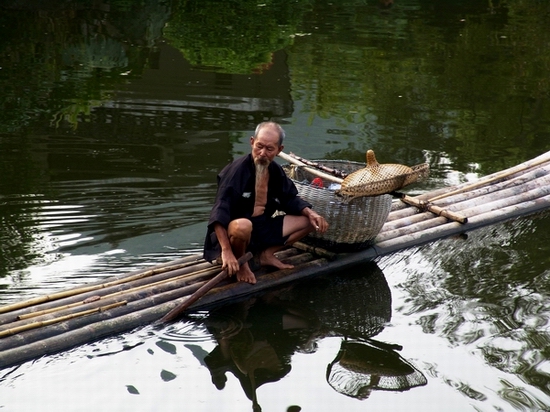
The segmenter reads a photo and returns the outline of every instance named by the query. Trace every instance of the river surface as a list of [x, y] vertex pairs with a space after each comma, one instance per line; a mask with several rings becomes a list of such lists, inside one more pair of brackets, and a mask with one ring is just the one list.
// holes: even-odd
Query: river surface
[[[216, 174], [227, 162], [250, 151], [249, 138], [258, 121], [278, 120], [288, 132], [284, 150], [307, 158], [363, 161], [367, 149], [374, 149], [380, 163], [431, 164], [430, 179], [407, 189], [411, 195], [475, 179], [528, 160], [550, 149], [550, 4], [537, 0], [393, 0], [226, 2], [209, 1], [3, 1], [0, 8], [0, 305], [148, 267], [201, 251], [209, 210], [216, 192]], [[251, 411], [474, 411], [550, 411], [550, 218], [543, 212], [399, 252], [364, 265], [279, 289], [160, 328], [144, 327], [9, 368], [0, 368], [0, 411]], [[245, 372], [256, 369], [255, 379]]]

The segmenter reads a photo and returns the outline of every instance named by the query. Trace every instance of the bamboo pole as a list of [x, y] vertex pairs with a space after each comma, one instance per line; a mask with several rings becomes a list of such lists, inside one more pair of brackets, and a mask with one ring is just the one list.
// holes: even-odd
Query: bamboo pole
[[100, 323], [111, 318], [115, 319], [124, 316], [133, 312], [138, 312], [154, 306], [173, 301], [193, 293], [201, 287], [205, 282], [201, 282], [190, 285], [186, 285], [182, 282], [167, 290], [152, 290], [136, 292], [136, 296], [130, 296], [132, 300], [125, 305], [113, 309], [108, 312], [96, 312], [84, 317], [78, 317], [74, 318], [42, 328], [27, 331], [0, 339], [0, 358], [5, 351], [19, 346], [32, 344], [34, 342], [43, 341], [71, 330], [77, 329]]
[[301, 166], [307, 171], [324, 179], [337, 183], [341, 183], [342, 179], [314, 168], [311, 168], [301, 161], [298, 160], [283, 152], [281, 152], [277, 155], [284, 160], [288, 161], [288, 162], [296, 165]]
[[[361, 252], [343, 255], [333, 263], [323, 259], [302, 264], [294, 270], [278, 271], [258, 277], [258, 284], [252, 289], [256, 292], [300, 278], [301, 279], [330, 272], [336, 269], [344, 269], [400, 250], [455, 234], [464, 232], [466, 226], [468, 230], [550, 208], [550, 196], [543, 196], [534, 200], [472, 217], [464, 226], [455, 222], [447, 222], [438, 229], [394, 239], [377, 244]], [[163, 302], [157, 296], [149, 302], [147, 307], [143, 308], [144, 302], [128, 303], [134, 307], [124, 315], [113, 314], [108, 318], [100, 319], [95, 323], [67, 331], [66, 325], [57, 335], [25, 343], [20, 339], [18, 346], [0, 351], [0, 366], [5, 367], [20, 363], [33, 358], [63, 350], [152, 322], [174, 307], [176, 303], [168, 298]], [[216, 302], [221, 302], [249, 294], [251, 290], [250, 285], [239, 284], [217, 288], [192, 307], [197, 310], [207, 308]], [[111, 309], [111, 313], [127, 307]], [[142, 305], [142, 309], [138, 309], [137, 304]], [[90, 317], [99, 316], [93, 313]], [[173, 291], [166, 295], [173, 295]]]
[[[149, 282], [145, 284], [121, 290], [100, 296], [98, 295], [93, 296], [94, 301], [88, 302], [81, 300], [72, 303], [51, 307], [47, 309], [24, 313], [17, 316], [15, 320], [26, 320], [37, 317], [86, 305], [90, 307], [94, 305], [99, 305], [106, 301], [122, 297], [129, 301], [135, 300], [131, 295], [143, 290], [145, 291], [149, 289], [157, 288], [163, 286], [162, 290], [169, 289], [172, 283], [178, 282], [183, 279], [189, 284], [199, 282], [204, 278], [210, 276], [219, 271], [219, 265], [210, 265], [210, 266], [195, 271], [190, 274], [187, 270], [183, 273], [176, 276], [179, 271], [174, 271], [171, 277], [154, 282]], [[276, 253], [280, 259], [285, 259], [296, 260], [292, 257], [297, 255], [297, 250], [292, 248]], [[2, 325], [0, 325], [0, 332], [2, 329]], [[321, 253], [320, 248], [317, 252]], [[332, 254], [334, 259], [335, 254]]]
[[[122, 297], [129, 303], [123, 307], [114, 309], [107, 315], [100, 313], [93, 314], [88, 316], [71, 319], [61, 324], [51, 325], [42, 329], [34, 330], [11, 336], [0, 339], [0, 355], [5, 351], [21, 345], [27, 345], [35, 341], [47, 339], [53, 336], [64, 333], [68, 330], [84, 327], [87, 325], [98, 322], [103, 322], [107, 317], [116, 317], [123, 316], [129, 313], [146, 309], [153, 306], [180, 299], [186, 299], [202, 287], [207, 281], [202, 281], [191, 284], [187, 284], [187, 279], [182, 279], [170, 285], [162, 285], [152, 288], [135, 292], [132, 294], [126, 294]], [[293, 251], [290, 251], [295, 254], [284, 260], [298, 267], [311, 260], [311, 255], [307, 253], [297, 254]], [[228, 284], [232, 287], [237, 287], [238, 283], [225, 281], [221, 284]], [[267, 272], [259, 270], [257, 275], [262, 276]], [[209, 299], [210, 294], [207, 294], [202, 300]], [[277, 256], [283, 258], [280, 251]], [[248, 288], [252, 287], [247, 284]]]
[[430, 203], [426, 201], [419, 200], [404, 194], [399, 194], [399, 199], [404, 202], [421, 210], [422, 211], [426, 210], [438, 216], [444, 217], [450, 220], [454, 220], [464, 225], [467, 221], [467, 217], [463, 216], [459, 214]]
[[[128, 289], [136, 286], [153, 282], [159, 280], [181, 275], [187, 273], [191, 274], [206, 268], [211, 268], [213, 264], [203, 261], [192, 265], [170, 271], [163, 271], [159, 274], [155, 274], [145, 277], [132, 280], [133, 275], [122, 278], [117, 278], [117, 283], [110, 286], [105, 284], [110, 282], [93, 285], [97, 287], [100, 285], [105, 286], [78, 294], [70, 293], [65, 297], [60, 297], [54, 300], [49, 300], [42, 303], [38, 303], [33, 306], [24, 305], [21, 309], [15, 309], [9, 312], [0, 313], [0, 325], [13, 321], [17, 316], [39, 310], [46, 309], [76, 302], [80, 302], [86, 299], [97, 295], [102, 296], [117, 291]], [[69, 289], [71, 292], [75, 289]]]
[[130, 281], [144, 278], [152, 275], [174, 270], [194, 264], [189, 262], [168, 267], [164, 267], [156, 269], [152, 269], [130, 276], [103, 283], [65, 290], [51, 294], [38, 297], [24, 301], [18, 302], [0, 307], [0, 314], [27, 307], [68, 297], [82, 294], [87, 292], [94, 291], [108, 287], [125, 283]]
[[385, 255], [414, 246], [419, 246], [440, 239], [482, 227], [545, 210], [550, 207], [550, 195], [538, 197], [529, 201], [508, 206], [494, 204], [493, 207], [498, 206], [502, 206], [471, 217], [466, 225], [461, 225], [456, 222], [448, 222], [422, 230], [383, 240], [377, 243], [374, 248], [379, 256]]
[[[195, 272], [191, 276], [187, 273], [150, 283], [118, 291], [101, 296], [97, 295], [97, 300], [101, 300], [103, 301], [133, 293], [150, 288], [152, 288], [185, 279], [189, 282], [206, 277], [218, 272], [218, 267], [208, 268]], [[28, 313], [17, 316], [17, 320], [24, 320], [64, 310], [70, 309], [87, 304], [93, 303], [85, 300], [38, 311]]]
[[108, 310], [116, 307], [124, 305], [128, 302], [122, 301], [92, 309], [82, 311], [46, 320], [29, 323], [20, 326], [7, 329], [0, 332], [0, 338], [7, 336], [34, 329], [47, 326], [64, 321], [75, 318], [88, 315], [90, 314]]
[[492, 183], [496, 181], [505, 179], [519, 172], [523, 172], [546, 163], [550, 162], [550, 151], [538, 157], [506, 170], [499, 172], [478, 180], [474, 183], [464, 185], [444, 194], [430, 198], [429, 201], [436, 201], [449, 196], [467, 191]]
[[[136, 304], [130, 304], [101, 313], [91, 314], [85, 318], [97, 317], [97, 321], [77, 328], [72, 328], [65, 324], [78, 320], [78, 318], [50, 326], [58, 329], [59, 333], [52, 336], [48, 336], [26, 343], [23, 339], [19, 339], [19, 345], [13, 347], [0, 350], [0, 368], [16, 365], [36, 357], [55, 353], [118, 333], [151, 323], [158, 319], [174, 307], [176, 302], [172, 299], [156, 302], [152, 305], [138, 309]], [[258, 282], [253, 289], [251, 285], [240, 282], [234, 283], [229, 287], [217, 288], [193, 305], [193, 309], [202, 309], [211, 306], [214, 302], [233, 299], [250, 294], [251, 290], [259, 291], [274, 287], [287, 275], [294, 271], [286, 269], [273, 278], [268, 274], [258, 277]], [[326, 260], [322, 259], [297, 266], [296, 270], [307, 277], [322, 273], [328, 273], [333, 270]], [[6, 339], [17, 338], [22, 336], [15, 335], [0, 340], [0, 344]], [[119, 312], [129, 309], [124, 315]], [[27, 336], [35, 330], [25, 332]]]
[[[484, 199], [476, 198], [476, 202], [466, 201], [454, 205], [460, 208], [460, 212], [472, 219], [481, 213], [486, 213], [491, 210], [499, 214], [499, 209], [514, 206], [521, 207], [522, 203], [534, 201], [550, 194], [550, 175], [547, 175], [522, 187], [515, 187], [501, 190], [497, 198], [492, 194], [486, 195]], [[391, 239], [406, 235], [407, 233], [423, 231], [428, 228], [439, 226], [445, 222], [440, 219], [434, 219], [427, 214], [397, 220], [394, 220], [384, 226], [376, 239], [377, 244], [385, 241]]]
[[[130, 301], [124, 306], [112, 309], [109, 313], [99, 312], [83, 317], [78, 317], [42, 328], [27, 331], [0, 339], [0, 369], [3, 364], [1, 360], [5, 352], [20, 346], [27, 346], [39, 341], [45, 341], [58, 335], [64, 334], [68, 331], [103, 323], [110, 319], [122, 318], [135, 313], [152, 310], [158, 306], [168, 308], [155, 319], [146, 318], [142, 319], [140, 324], [146, 324], [157, 320], [178, 303], [186, 300], [193, 293], [200, 289], [206, 282], [201, 282], [196, 284], [177, 287], [178, 285], [171, 289], [160, 293], [156, 291], [149, 295]], [[220, 288], [228, 287], [230, 291], [234, 289], [241, 291], [235, 295], [248, 294], [251, 290], [264, 289], [265, 279], [269, 279], [269, 275], [259, 273], [257, 285], [253, 288], [248, 284], [241, 282], [232, 282], [222, 281]], [[305, 253], [294, 257], [288, 262], [296, 265], [298, 270], [303, 267], [308, 265], [312, 255]], [[216, 293], [217, 287], [192, 307], [203, 307], [204, 302], [211, 302], [217, 298], [210, 295]], [[127, 330], [139, 325], [128, 325]], [[114, 334], [120, 330], [113, 330]]]
[[[337, 260], [332, 262], [325, 259], [321, 259], [297, 266], [294, 270], [278, 271], [259, 276], [257, 285], [253, 288], [243, 284], [225, 284], [213, 290], [193, 306], [193, 309], [206, 308], [216, 303], [242, 296], [294, 280], [322, 274], [337, 269], [344, 269], [352, 265], [371, 260], [405, 248], [418, 245], [480, 227], [544, 210], [550, 208], [550, 195], [546, 195], [548, 188], [540, 187], [530, 194], [533, 200], [526, 200], [524, 196], [519, 203], [508, 205], [500, 197], [508, 192], [493, 193], [494, 201], [489, 204], [477, 205], [468, 209], [468, 202], [458, 205], [462, 210], [477, 214], [469, 217], [468, 222], [462, 225], [440, 217], [426, 219], [434, 221], [439, 219], [442, 223], [437, 226], [383, 241], [363, 251], [350, 254], [340, 254]], [[186, 296], [192, 288], [198, 288], [197, 284], [136, 300], [125, 305], [102, 312], [78, 317], [45, 327], [26, 331], [0, 340], [0, 367], [7, 366], [94, 340], [152, 322], [174, 307], [176, 296]], [[524, 187], [519, 187], [514, 190], [521, 192]], [[430, 199], [431, 194], [426, 194], [425, 199]], [[516, 193], [514, 197], [522, 195]]]
[[[217, 275], [202, 286], [194, 293], [183, 302], [174, 308], [160, 319], [161, 324], [174, 321], [180, 316], [193, 304], [219, 283], [229, 276], [227, 269], [224, 269]], [[239, 267], [249, 261], [253, 256], [252, 252], [248, 252], [238, 258]]]
[[[458, 196], [457, 200], [451, 207], [456, 211], [467, 216], [474, 216], [466, 210], [476, 205], [488, 203], [496, 199], [505, 198], [511, 204], [533, 199], [537, 192], [530, 192], [541, 187], [548, 187], [550, 184], [550, 172], [539, 177], [527, 176], [523, 184], [515, 186], [500, 184], [498, 192], [493, 191], [476, 193], [472, 199], [470, 199], [462, 194]], [[413, 211], [403, 210], [392, 211], [389, 216], [380, 233], [383, 234], [391, 230], [397, 229], [400, 227], [408, 226], [422, 220], [427, 220], [432, 217], [428, 214], [415, 214]]]
[[[507, 180], [510, 176], [514, 175], [518, 177], [527, 172], [532, 170], [532, 169], [550, 162], [550, 150], [534, 158], [504, 170], [499, 171], [479, 178], [476, 182], [473, 182], [478, 188], [482, 187], [486, 181], [490, 181], [493, 184], [498, 181], [503, 174], [508, 174]], [[447, 193], [454, 191], [458, 191], [463, 192], [465, 188], [469, 187], [468, 191], [476, 188], [471, 188], [472, 182], [465, 182], [466, 183], [459, 184], [452, 187], [445, 187], [433, 190], [427, 193], [416, 196], [418, 198], [424, 200], [429, 200], [441, 196], [441, 200], [445, 198]]]
[[[528, 198], [524, 198], [520, 201], [517, 199], [501, 199], [491, 202], [473, 207], [466, 210], [474, 221], [474, 225], [465, 225], [464, 232], [480, 226], [477, 222], [481, 219], [486, 219], [490, 222], [489, 224], [509, 218], [518, 216], [520, 211], [525, 210], [530, 213], [529, 208], [533, 208], [534, 211], [550, 206], [550, 204], [545, 205], [544, 202], [549, 196], [549, 188], [541, 188], [532, 190]], [[377, 246], [385, 246], [387, 241], [408, 237], [412, 239], [419, 239], [423, 236], [432, 232], [439, 233], [440, 237], [446, 236], [444, 227], [447, 224], [440, 218], [423, 221], [411, 226], [386, 232], [377, 237]]]
[[343, 171], [331, 168], [328, 167], [316, 162], [310, 161], [299, 156], [298, 156], [291, 152], [289, 156], [307, 165], [309, 165], [317, 169], [339, 178], [345, 178], [347, 174]]
[[[278, 271], [259, 278], [255, 292], [270, 287], [300, 278], [327, 273], [337, 268], [341, 269], [380, 257], [411, 246], [415, 246], [448, 236], [483, 226], [547, 209], [550, 205], [550, 194], [524, 203], [488, 212], [482, 215], [470, 218], [467, 224], [463, 225], [451, 221], [427, 231], [379, 243], [361, 252], [344, 255], [333, 263], [323, 259], [305, 264], [292, 271]], [[80, 344], [152, 322], [174, 306], [173, 300], [163, 303], [155, 296], [153, 305], [138, 311], [136, 306], [122, 316], [110, 317], [77, 329], [71, 329], [68, 333], [65, 325], [59, 334], [39, 341], [24, 343], [19, 339], [19, 346], [0, 351], [0, 365], [7, 366], [49, 353], [53, 353]], [[205, 308], [214, 303], [232, 299], [250, 293], [249, 285], [236, 284], [231, 286], [223, 286], [205, 297], [194, 309]], [[118, 311], [126, 307], [120, 307], [111, 311]], [[141, 306], [145, 302], [137, 301]], [[90, 317], [99, 316], [93, 313]], [[16, 335], [12, 338], [20, 338]]]
[[[464, 201], [475, 202], [486, 202], [489, 196], [497, 197], [501, 196], [500, 191], [516, 186], [523, 191], [527, 191], [542, 185], [546, 185], [545, 176], [550, 174], [550, 164], [542, 168], [522, 173], [522, 174], [509, 180], [476, 189], [471, 192], [457, 194], [439, 201], [443, 206], [447, 205], [455, 211], [462, 213], [460, 206]], [[429, 215], [418, 214], [411, 208], [406, 207], [402, 208], [397, 207], [393, 207], [384, 226], [381, 231], [382, 232], [395, 225], [404, 225], [400, 222], [407, 222], [406, 225], [413, 221], [418, 217], [429, 218]], [[415, 197], [424, 201], [427, 197], [422, 195]]]
[[[548, 199], [536, 198], [532, 203], [536, 206], [531, 206], [528, 208], [515, 206], [510, 212], [505, 211], [493, 212], [494, 216], [490, 217], [499, 221], [510, 217], [510, 213], [513, 213], [516, 215], [522, 215], [526, 210], [529, 212], [537, 210], [541, 210], [548, 207]], [[379, 242], [375, 247], [376, 253], [371, 253], [369, 258], [369, 251], [357, 254], [358, 259], [365, 259], [365, 255], [368, 260], [374, 256], [380, 256], [388, 253], [394, 248], [390, 248], [392, 242], [385, 241], [387, 242]], [[410, 243], [410, 238], [407, 242], [408, 237], [405, 236], [397, 240], [398, 248], [402, 248]], [[424, 233], [419, 232], [420, 238], [417, 235], [412, 243], [417, 242], [418, 239], [423, 238], [425, 240], [430, 238], [425, 235], [430, 233], [429, 230]], [[440, 236], [447, 233], [436, 230], [432, 230], [435, 234], [435, 236]], [[476, 221], [474, 221], [466, 225], [468, 229], [475, 227]], [[456, 232], [463, 232], [464, 228], [459, 226], [457, 230], [456, 226], [453, 230]], [[544, 193], [544, 188], [540, 190]], [[442, 218], [435, 218], [443, 220]]]
[[476, 188], [474, 188], [470, 191], [451, 194], [444, 197], [439, 196], [438, 205], [447, 205], [459, 203], [466, 200], [469, 200], [499, 192], [502, 190], [517, 186], [517, 187], [527, 185], [550, 174], [550, 164], [538, 168], [534, 170], [524, 170], [522, 174], [503, 181], [495, 182], [489, 185]]

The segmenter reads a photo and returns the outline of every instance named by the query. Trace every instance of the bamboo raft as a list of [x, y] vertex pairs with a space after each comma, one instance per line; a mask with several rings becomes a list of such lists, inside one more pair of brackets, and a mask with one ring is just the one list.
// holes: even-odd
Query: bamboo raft
[[[192, 305], [191, 310], [202, 310], [290, 282], [347, 268], [411, 247], [420, 245], [485, 226], [550, 209], [550, 151], [543, 155], [511, 168], [482, 178], [475, 182], [439, 189], [408, 200], [395, 202], [387, 220], [373, 245], [361, 251], [350, 253], [334, 253], [300, 242], [278, 253], [279, 259], [294, 265], [293, 269], [270, 271], [263, 269], [256, 272], [257, 284], [253, 285], [225, 280]], [[0, 307], [0, 369], [133, 329], [140, 326], [157, 323], [164, 315], [182, 304], [205, 283], [220, 271], [220, 266], [204, 261], [200, 255], [194, 255], [143, 270], [24, 301]], [[445, 211], [466, 217], [463, 223], [447, 219]]]

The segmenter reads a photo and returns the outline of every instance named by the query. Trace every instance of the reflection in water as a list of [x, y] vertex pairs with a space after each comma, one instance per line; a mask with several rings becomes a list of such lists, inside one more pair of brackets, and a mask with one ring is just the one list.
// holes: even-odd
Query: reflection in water
[[[279, 0], [262, 3], [260, 7], [255, 1], [223, 2], [208, 0], [188, 0], [173, 8], [174, 12], [164, 32], [165, 37], [186, 56], [189, 61], [197, 68], [205, 68], [223, 73], [260, 73], [271, 69], [273, 52], [289, 45], [293, 39], [290, 35], [296, 32], [296, 28], [303, 18], [303, 13], [310, 4], [310, 0], [297, 0], [289, 2]], [[219, 32], [212, 31], [212, 27], [222, 28]]]
[[[407, 292], [408, 300], [402, 309], [412, 323], [419, 325], [425, 334], [436, 335], [448, 341], [451, 346], [465, 348], [479, 357], [486, 365], [511, 376], [517, 376], [532, 387], [519, 387], [505, 380], [500, 381], [499, 396], [519, 410], [537, 410], [545, 397], [531, 390], [539, 387], [544, 394], [549, 394], [550, 382], [548, 352], [550, 345], [548, 295], [550, 291], [547, 266], [548, 242], [543, 242], [534, 249], [533, 239], [547, 238], [550, 222], [543, 213], [539, 218], [517, 220], [478, 230], [467, 237], [468, 248], [459, 239], [439, 241], [422, 248], [424, 263], [431, 261], [430, 272], [419, 271], [411, 274], [408, 266], [391, 257], [385, 262], [397, 270], [403, 265], [403, 271], [410, 274], [399, 286]], [[482, 384], [473, 380], [467, 385], [455, 382], [449, 379], [447, 383], [470, 398], [483, 400], [487, 395]]]
[[336, 359], [327, 367], [327, 380], [332, 388], [343, 394], [360, 399], [367, 399], [373, 390], [403, 391], [418, 386], [424, 386], [427, 382], [425, 376], [394, 351], [400, 347], [393, 345], [389, 345], [373, 340], [369, 340], [365, 342], [344, 340]]
[[[327, 368], [326, 382], [337, 392], [359, 399], [366, 399], [373, 390], [387, 390], [402, 391], [428, 383], [426, 378], [409, 363], [396, 353], [400, 346], [375, 341], [371, 338], [381, 332], [391, 317], [391, 294], [383, 273], [373, 262], [351, 274], [334, 274], [212, 310], [197, 322], [206, 328], [216, 342], [216, 347], [206, 354], [194, 345], [185, 345], [210, 371], [213, 384], [220, 390], [225, 388], [229, 373], [236, 377], [248, 398], [252, 401], [254, 410], [262, 410], [256, 395], [257, 388], [269, 382], [276, 382], [291, 371], [291, 356], [296, 353], [315, 353], [318, 341], [326, 337], [342, 337], [341, 349]], [[164, 340], [172, 341], [196, 342], [206, 338], [200, 328], [192, 323], [185, 323], [179, 330], [177, 326], [162, 335]]]

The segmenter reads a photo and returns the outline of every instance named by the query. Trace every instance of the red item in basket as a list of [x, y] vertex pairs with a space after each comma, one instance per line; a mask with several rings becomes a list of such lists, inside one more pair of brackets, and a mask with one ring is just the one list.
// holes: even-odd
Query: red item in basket
[[311, 185], [314, 186], [321, 188], [323, 188], [323, 182], [321, 178], [317, 177], [312, 180]]

